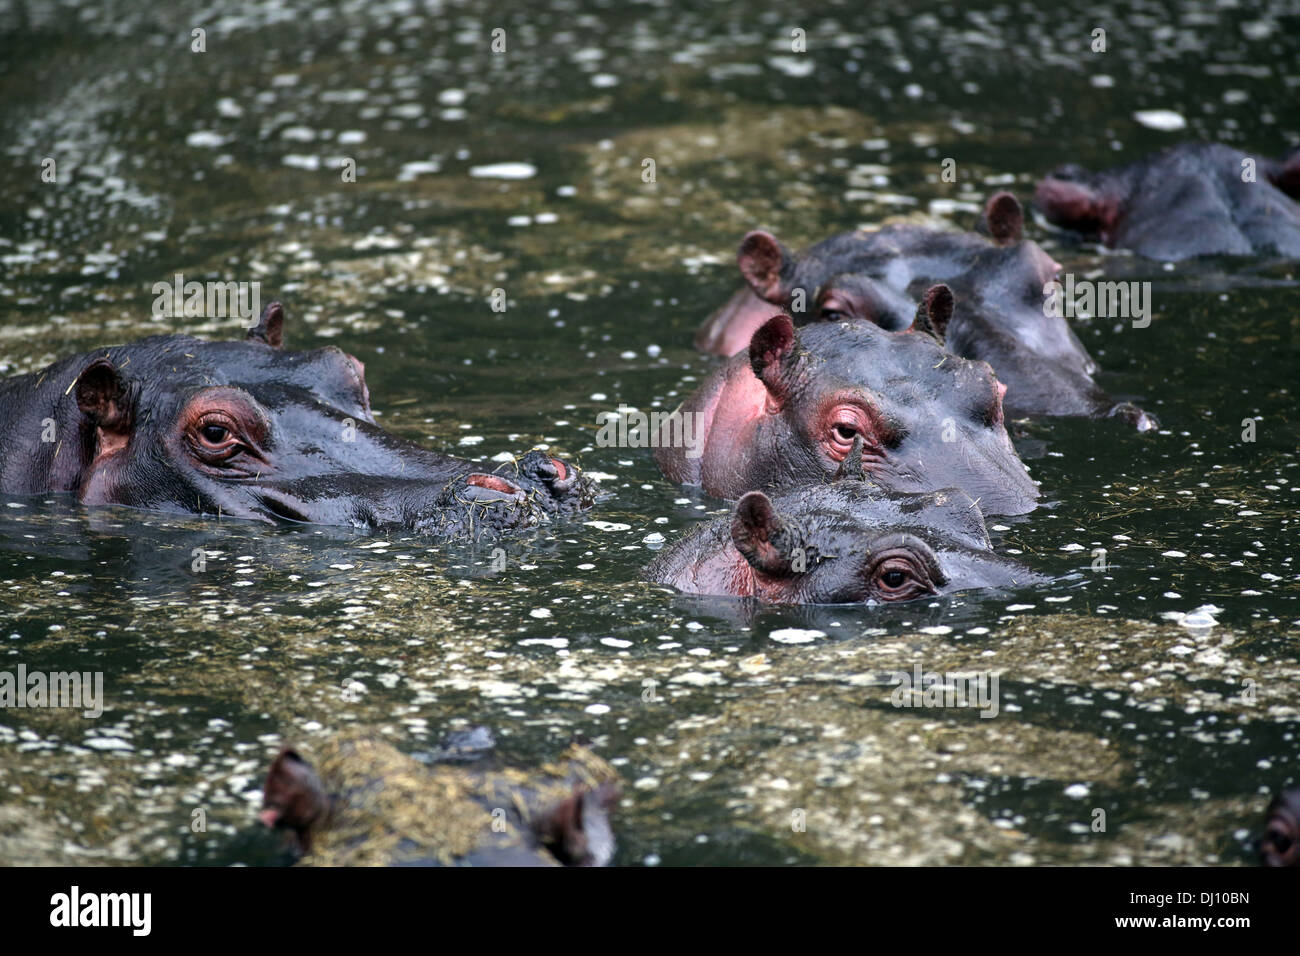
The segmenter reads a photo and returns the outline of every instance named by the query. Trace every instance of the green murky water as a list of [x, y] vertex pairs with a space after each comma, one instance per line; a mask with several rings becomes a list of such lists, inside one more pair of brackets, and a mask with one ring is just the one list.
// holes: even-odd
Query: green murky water
[[[291, 346], [339, 345], [364, 360], [378, 421], [405, 436], [482, 460], [542, 444], [579, 461], [614, 493], [589, 519], [506, 544], [506, 570], [492, 571], [490, 550], [316, 528], [269, 529], [27, 499], [0, 502], [0, 669], [103, 671], [103, 717], [31, 709], [0, 712], [0, 862], [256, 862], [264, 849], [252, 821], [264, 767], [279, 744], [370, 723], [416, 754], [456, 725], [490, 724], [507, 763], [554, 756], [575, 731], [592, 737], [625, 778], [619, 863], [1244, 863], [1268, 792], [1297, 778], [1300, 714], [1296, 324], [1300, 309], [1295, 263], [1225, 262], [1166, 267], [1034, 235], [1068, 268], [1153, 281], [1155, 320], [1141, 331], [1103, 320], [1075, 323], [1114, 393], [1139, 397], [1165, 428], [1144, 438], [1109, 422], [1018, 423], [1015, 440], [1050, 503], [1026, 519], [995, 525], [1000, 547], [1056, 579], [1027, 593], [970, 594], [895, 608], [774, 610], [676, 597], [636, 580], [660, 534], [669, 541], [726, 505], [661, 481], [646, 450], [595, 447], [596, 416], [617, 406], [671, 408], [713, 365], [689, 347], [693, 327], [735, 288], [734, 245], [760, 224], [795, 246], [894, 215], [969, 226], [984, 195], [1005, 186], [1028, 198], [1034, 177], [1066, 159], [1098, 167], [1194, 136], [1278, 155], [1300, 138], [1300, 4], [1161, 3], [826, 5], [509, 2], [486, 15], [473, 3], [232, 3], [218, 16], [202, 3], [0, 3], [0, 372], [27, 372], [69, 352], [167, 330], [233, 338], [229, 320], [151, 319], [152, 283], [172, 278], [254, 281], [287, 304]], [[996, 670], [1001, 681], [1000, 713], [891, 707], [891, 672]], [[1188, 126], [1175, 134], [1136, 123], [1136, 110], [1174, 110]], [[1216, 627], [1189, 629], [1179, 616], [1213, 604]], [[825, 634], [795, 646], [770, 636], [792, 626]], [[806, 31], [808, 54], [790, 52], [792, 29]], [[958, 183], [940, 181], [945, 157], [957, 159]], [[58, 183], [40, 181], [44, 158], [56, 159]], [[206, 53], [190, 52], [194, 27], [206, 29]], [[356, 183], [341, 182], [341, 159], [356, 161]], [[506, 30], [506, 54], [490, 52], [494, 29]], [[1088, 50], [1099, 25], [1109, 52]]]

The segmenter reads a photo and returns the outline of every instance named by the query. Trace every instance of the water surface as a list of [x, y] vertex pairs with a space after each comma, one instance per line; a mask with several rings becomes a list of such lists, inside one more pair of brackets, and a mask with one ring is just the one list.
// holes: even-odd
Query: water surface
[[[1166, 266], [1067, 242], [1038, 222], [1029, 231], [1072, 271], [1152, 281], [1155, 313], [1149, 329], [1097, 318], [1074, 323], [1114, 394], [1134, 397], [1163, 421], [1159, 434], [1140, 436], [1115, 423], [1059, 420], [1014, 423], [1013, 435], [1048, 503], [1027, 519], [993, 522], [998, 546], [1055, 579], [1028, 592], [973, 593], [890, 608], [758, 609], [741, 602], [679, 598], [637, 579], [655, 549], [727, 505], [661, 480], [647, 450], [596, 447], [597, 416], [622, 404], [671, 409], [715, 364], [690, 348], [693, 327], [737, 286], [734, 247], [749, 228], [767, 227], [793, 247], [894, 217], [967, 228], [990, 191], [1010, 187], [1027, 200], [1036, 177], [1064, 160], [1101, 167], [1185, 138], [1208, 138], [1277, 156], [1299, 143], [1300, 4], [1153, 3], [826, 5], [508, 1], [486, 15], [476, 3], [225, 3], [25, 3], [0, 1], [0, 372], [29, 372], [67, 353], [163, 331], [237, 337], [230, 319], [152, 319], [152, 283], [173, 277], [257, 282], [286, 303], [290, 346], [338, 345], [365, 361], [377, 420], [402, 435], [485, 462], [539, 445], [577, 460], [614, 494], [585, 520], [505, 543], [506, 570], [493, 571], [491, 549], [329, 529], [193, 520], [37, 499], [0, 501], [0, 668], [103, 670], [108, 703], [97, 721], [55, 709], [0, 712], [0, 862], [256, 863], [261, 774], [277, 747], [363, 722], [419, 754], [455, 726], [490, 724], [505, 762], [539, 762], [582, 733], [625, 775], [618, 863], [1246, 863], [1268, 792], [1297, 780], [1298, 710], [1296, 327], [1300, 306], [1294, 263], [1220, 261]], [[968, 710], [892, 708], [890, 673], [998, 671], [1002, 706], [994, 720]], [[1176, 112], [1186, 129], [1152, 129], [1135, 112]], [[1208, 604], [1216, 627], [1189, 629], [1181, 617]], [[772, 638], [790, 627], [823, 634], [799, 645]], [[43, 158], [57, 160], [58, 183], [40, 181]], [[1107, 53], [1090, 52], [1094, 28], [1107, 30]], [[957, 183], [941, 181], [942, 159], [957, 160]], [[791, 52], [791, 30], [805, 30], [808, 53]], [[190, 52], [194, 28], [206, 29], [206, 53]], [[506, 30], [506, 54], [490, 51], [495, 29]]]

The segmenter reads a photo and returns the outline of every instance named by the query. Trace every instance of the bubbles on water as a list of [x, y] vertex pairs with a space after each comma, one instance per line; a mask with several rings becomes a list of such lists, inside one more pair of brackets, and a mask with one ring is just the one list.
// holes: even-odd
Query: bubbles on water
[[1180, 131], [1186, 128], [1188, 121], [1179, 113], [1172, 110], [1145, 110], [1134, 112], [1133, 118], [1140, 124], [1149, 128], [1166, 132]]
[[471, 167], [468, 172], [471, 177], [478, 178], [513, 180], [528, 179], [537, 175], [537, 169], [534, 165], [523, 162], [503, 162], [493, 164]]

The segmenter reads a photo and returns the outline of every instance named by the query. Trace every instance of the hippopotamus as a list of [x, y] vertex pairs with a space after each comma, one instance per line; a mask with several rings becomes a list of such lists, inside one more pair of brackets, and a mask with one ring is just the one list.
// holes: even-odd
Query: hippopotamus
[[772, 498], [760, 491], [748, 492], [737, 504], [733, 514], [703, 524], [655, 559], [645, 570], [644, 577], [688, 594], [750, 597], [769, 604], [830, 604], [899, 602], [972, 588], [1024, 586], [1044, 579], [993, 552], [979, 506], [961, 490], [945, 489], [925, 494], [891, 494], [858, 472], [852, 475], [853, 454], [845, 459], [846, 473], [834, 482], [807, 485]]
[[986, 362], [965, 360], [947, 353], [935, 339], [921, 330], [896, 333], [865, 322], [821, 322], [796, 330], [791, 316], [778, 313], [754, 332], [747, 351], [724, 362], [662, 425], [655, 438], [655, 457], [665, 476], [678, 483], [697, 484], [712, 495], [733, 500], [750, 491], [769, 491], [833, 477], [856, 447], [870, 477], [891, 492], [923, 493], [954, 486], [972, 496], [986, 513], [1016, 515], [1032, 511], [1040, 494], [1013, 448], [1004, 423], [1002, 397], [1006, 391]]
[[1024, 212], [1015, 196], [1004, 191], [989, 198], [980, 221], [981, 233], [948, 231], [908, 224], [891, 224], [874, 231], [854, 231], [832, 237], [795, 256], [770, 232], [749, 232], [740, 245], [736, 261], [748, 285], [706, 320], [695, 336], [699, 349], [728, 356], [744, 349], [754, 329], [769, 317], [775, 304], [802, 323], [866, 319], [890, 331], [910, 328], [922, 292], [935, 284], [945, 284], [953, 295], [950, 308], [931, 328], [952, 355], [988, 362], [1007, 389], [1005, 411], [1013, 417], [1048, 416], [1118, 417], [1144, 432], [1158, 426], [1155, 419], [1132, 404], [1111, 399], [1095, 382], [1098, 366], [1058, 311], [1047, 308], [1047, 289], [1062, 268], [1038, 244], [1023, 237]]
[[606, 865], [614, 854], [614, 838], [608, 815], [619, 794], [617, 771], [582, 744], [571, 745], [558, 761], [530, 773], [439, 765], [428, 766], [363, 730], [328, 739], [317, 751], [315, 764], [292, 746], [281, 750], [270, 766], [263, 789], [262, 824], [285, 833], [292, 861], [315, 865], [468, 866]]
[[154, 336], [126, 345], [96, 349], [0, 383], [0, 492], [17, 495], [69, 492], [87, 506], [117, 504], [148, 510], [246, 518], [267, 522], [292, 521], [470, 537], [520, 530], [590, 507], [598, 489], [576, 466], [535, 451], [489, 475], [473, 463], [435, 452], [386, 432], [374, 422], [362, 362], [334, 347], [299, 351], [283, 348], [284, 307], [274, 301], [243, 341], [210, 342], [179, 334]]
[[1260, 857], [1263, 865], [1273, 867], [1300, 867], [1300, 788], [1291, 788], [1277, 794], [1267, 808], [1265, 830], [1259, 845]]
[[1185, 143], [1168, 148], [1130, 164], [1096, 174], [1072, 164], [1054, 170], [1037, 185], [1036, 202], [1049, 221], [1115, 248], [1128, 249], [1145, 257], [1170, 261], [1215, 255], [1245, 256], [1275, 253], [1285, 257], [1300, 256], [1300, 149], [1279, 162], [1218, 143]]

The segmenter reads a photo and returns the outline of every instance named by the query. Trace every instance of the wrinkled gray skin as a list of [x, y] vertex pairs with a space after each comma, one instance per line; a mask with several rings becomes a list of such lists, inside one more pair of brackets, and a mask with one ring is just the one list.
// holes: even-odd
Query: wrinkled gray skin
[[[700, 485], [710, 495], [734, 499], [751, 490], [770, 491], [828, 479], [838, 474], [857, 435], [863, 438], [861, 462], [871, 478], [892, 492], [923, 493], [949, 487], [962, 488], [986, 513], [1018, 515], [1034, 509], [1039, 493], [1016, 454], [1005, 429], [1001, 401], [1004, 390], [987, 364], [954, 357], [925, 332], [890, 333], [868, 322], [822, 322], [796, 331], [790, 317], [778, 314], [753, 333], [747, 354], [735, 356], [716, 370], [678, 409], [683, 419], [667, 421], [657, 437], [656, 460], [666, 477], [679, 483]], [[673, 434], [683, 420], [693, 423], [702, 439], [693, 452]]]
[[828, 604], [896, 602], [981, 587], [1020, 587], [1044, 581], [1043, 577], [993, 553], [979, 507], [960, 490], [946, 489], [923, 495], [894, 495], [867, 480], [845, 479], [797, 489], [770, 499], [761, 492], [750, 492], [739, 501], [734, 514], [703, 525], [658, 557], [644, 572], [646, 578], [689, 594], [752, 597], [771, 604]]
[[591, 507], [597, 488], [574, 467], [534, 451], [507, 467], [509, 474], [482, 474], [474, 464], [434, 452], [387, 433], [373, 422], [362, 363], [334, 347], [298, 352], [282, 349], [283, 309], [273, 302], [244, 342], [207, 342], [183, 335], [158, 336], [61, 360], [41, 371], [0, 382], [0, 492], [14, 494], [72, 493], [86, 506], [117, 504], [148, 510], [413, 531], [435, 535], [476, 537], [531, 528], [551, 518]]
[[[1038, 184], [1035, 200], [1049, 221], [1115, 248], [1128, 249], [1149, 258], [1173, 261], [1208, 255], [1246, 256], [1273, 253], [1300, 259], [1300, 150], [1281, 162], [1219, 144], [1184, 142], [1127, 165], [1096, 174], [1073, 164], [1056, 169]], [[1253, 162], [1253, 181], [1243, 180], [1243, 159]]]
[[1007, 389], [1004, 406], [1011, 417], [1038, 416], [1118, 417], [1144, 432], [1157, 427], [1156, 419], [1132, 404], [1112, 399], [1093, 381], [1098, 367], [1062, 316], [1046, 314], [1044, 286], [1056, 277], [1061, 267], [1035, 243], [1023, 238], [1023, 209], [1011, 193], [999, 193], [989, 199], [980, 225], [986, 235], [945, 231], [910, 225], [890, 225], [873, 232], [852, 232], [834, 236], [795, 255], [768, 232], [752, 232], [744, 238], [736, 260], [749, 285], [705, 321], [695, 337], [698, 348], [727, 356], [740, 351], [774, 305], [786, 309], [799, 324], [821, 321], [867, 320], [889, 330], [909, 329], [923, 292], [937, 283], [948, 285], [955, 302], [950, 317], [934, 329], [949, 352], [960, 357], [988, 362]]

